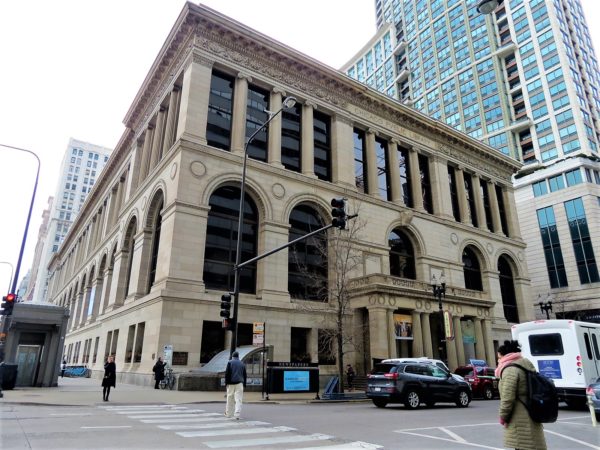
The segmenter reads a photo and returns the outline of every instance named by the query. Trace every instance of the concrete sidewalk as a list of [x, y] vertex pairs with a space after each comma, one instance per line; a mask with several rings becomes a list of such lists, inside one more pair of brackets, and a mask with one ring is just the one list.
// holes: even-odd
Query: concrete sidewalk
[[[66, 378], [58, 378], [58, 386], [52, 388], [18, 387], [12, 390], [3, 390], [4, 397], [0, 399], [0, 404], [7, 403], [32, 404], [71, 406], [88, 406], [107, 403], [102, 401], [102, 393], [101, 380], [93, 378]], [[111, 389], [109, 404], [156, 404], [215, 403], [220, 402], [225, 403], [225, 391], [182, 391], [156, 390], [151, 387], [116, 383], [117, 387]], [[315, 394], [302, 393], [296, 394], [270, 394], [269, 400], [263, 400], [261, 392], [244, 392], [244, 403], [265, 403], [298, 402], [306, 403], [315, 401]]]

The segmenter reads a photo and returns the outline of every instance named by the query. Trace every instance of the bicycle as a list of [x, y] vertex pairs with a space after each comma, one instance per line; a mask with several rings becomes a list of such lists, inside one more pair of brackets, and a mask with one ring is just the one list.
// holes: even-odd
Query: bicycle
[[162, 389], [167, 389], [172, 390], [175, 384], [175, 377], [171, 368], [166, 368], [165, 373], [164, 379], [159, 382], [159, 387]]

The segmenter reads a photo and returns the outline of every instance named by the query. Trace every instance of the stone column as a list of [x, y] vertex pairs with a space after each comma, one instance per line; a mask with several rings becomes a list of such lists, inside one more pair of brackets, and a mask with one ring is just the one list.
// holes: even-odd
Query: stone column
[[485, 360], [486, 355], [485, 352], [485, 344], [482, 327], [482, 318], [474, 318], [476, 341], [475, 348], [476, 358], [479, 359]]
[[498, 201], [496, 191], [496, 187], [494, 183], [490, 181], [488, 184], [488, 192], [490, 199], [490, 205], [492, 216], [492, 220], [495, 234], [504, 235], [502, 230], [501, 219], [499, 209]]
[[162, 150], [164, 142], [164, 134], [166, 114], [166, 109], [161, 105], [157, 114], [156, 123], [156, 127], [152, 146], [150, 163], [149, 168], [149, 172], [156, 167], [162, 156]]
[[455, 341], [456, 341], [456, 336], [451, 340], [446, 339], [446, 346], [447, 364], [451, 371], [453, 371], [458, 367], [458, 363], [457, 352]]
[[141, 232], [134, 236], [133, 254], [128, 256], [132, 259], [128, 298], [132, 293], [135, 299], [143, 296], [149, 292], [149, 269], [151, 261], [151, 251], [153, 230], [145, 227]]
[[314, 124], [313, 111], [317, 106], [307, 100], [302, 107], [301, 130], [301, 170], [304, 175], [315, 177], [314, 168]]
[[196, 53], [192, 53], [184, 70], [180, 106], [180, 110], [177, 127], [176, 140], [183, 137], [198, 141], [206, 145], [206, 132], [212, 68], [215, 63]]
[[434, 213], [439, 216], [447, 219], [454, 220], [452, 208], [452, 201], [449, 187], [448, 176], [448, 171], [446, 162], [437, 156], [429, 156], [429, 163], [430, 181], [432, 193], [432, 200]]
[[337, 114], [332, 117], [331, 132], [331, 156], [332, 178], [332, 183], [356, 191], [353, 145], [354, 147], [352, 122], [347, 118]]
[[461, 318], [458, 316], [453, 316], [454, 329], [455, 335], [455, 342], [457, 357], [457, 362], [459, 366], [466, 364], [465, 358], [463, 338], [461, 324]]
[[126, 280], [127, 260], [127, 256], [129, 256], [125, 250], [120, 250], [116, 252], [113, 270], [113, 279], [110, 284], [110, 291], [108, 303], [106, 310], [106, 312], [110, 312], [115, 308], [123, 305], [126, 287], [125, 284]]
[[370, 353], [372, 358], [386, 359], [389, 357], [388, 338], [388, 333], [387, 308], [368, 308], [369, 318], [369, 329]]
[[[270, 122], [268, 136], [268, 162], [277, 167], [283, 167], [281, 160], [281, 146], [282, 114], [280, 113]], [[278, 88], [273, 88], [270, 98], [270, 107], [271, 111], [279, 111], [282, 106], [282, 98], [286, 95], [284, 91]]]
[[413, 355], [416, 357], [421, 356], [425, 356], [429, 358], [433, 358], [433, 351], [431, 330], [430, 321], [430, 313], [424, 312], [423, 311], [421, 321], [422, 326], [423, 346], [423, 355]]
[[[111, 290], [111, 286], [113, 270], [108, 266], [104, 273], [104, 280], [102, 284], [102, 288], [100, 300], [98, 303], [103, 303], [100, 310], [100, 314], [104, 314], [108, 305]], [[106, 265], [109, 266], [110, 262]]]
[[[395, 330], [395, 325], [394, 323], [393, 310], [388, 308], [387, 313], [387, 325], [386, 327], [388, 331], [387, 336], [388, 336], [388, 340], [389, 358], [396, 358], [400, 356], [394, 330]], [[406, 341], [403, 342], [406, 343]]]
[[142, 184], [144, 180], [147, 176], [150, 169], [150, 165], [151, 153], [154, 131], [154, 126], [149, 124], [145, 132], [144, 141], [141, 156], [141, 164], [139, 181], [138, 185]]
[[420, 168], [419, 164], [418, 153], [414, 147], [409, 149], [409, 166], [410, 174], [411, 192], [412, 190], [414, 209], [420, 211], [424, 211], [423, 202], [423, 197], [421, 181]]
[[483, 327], [486, 357], [486, 361], [490, 367], [496, 367], [496, 356], [494, 350], [492, 335], [492, 325], [491, 320], [487, 319], [483, 319]]
[[518, 217], [514, 196], [514, 192], [513, 188], [504, 187], [502, 190], [503, 192], [504, 207], [505, 211], [509, 234], [509, 237], [517, 239], [521, 239]]
[[423, 354], [423, 337], [421, 323], [421, 313], [417, 311], [412, 311], [412, 325], [413, 335], [412, 350], [413, 356], [417, 357]]
[[73, 330], [79, 327], [83, 308], [84, 295], [85, 289], [81, 289], [76, 295], [75, 300], [75, 308], [74, 317], [72, 323], [72, 328]]
[[455, 176], [457, 191], [457, 196], [459, 207], [461, 222], [467, 224], [471, 223], [469, 215], [469, 206], [467, 200], [467, 196], [465, 183], [464, 178], [464, 172], [462, 168], [456, 168], [455, 172]]
[[[289, 302], [288, 281], [288, 276], [287, 271], [281, 271], [280, 267], [287, 267], [288, 261], [288, 248], [285, 249], [259, 261], [257, 267], [257, 295], [264, 300], [267, 299], [276, 299]], [[289, 232], [290, 224], [271, 221], [262, 221], [260, 225], [259, 235], [258, 254], [262, 254], [271, 249], [276, 248], [287, 243], [289, 239]]]
[[170, 94], [168, 110], [166, 122], [165, 133], [163, 145], [162, 154], [166, 154], [170, 149], [173, 144], [175, 139], [176, 129], [178, 118], [180, 95], [180, 87], [175, 84]]
[[377, 159], [375, 149], [375, 132], [371, 130], [367, 130], [365, 134], [366, 148], [366, 155], [367, 177], [367, 182], [368, 194], [375, 197], [380, 198], [378, 183]]
[[237, 75], [235, 81], [232, 113], [231, 136], [231, 152], [243, 155], [246, 138], [246, 121], [247, 109], [248, 83], [252, 81], [252, 77], [240, 72]]
[[399, 143], [395, 140], [389, 140], [387, 147], [387, 158], [389, 166], [389, 171], [391, 183], [391, 200], [395, 203], [404, 206], [404, 202], [400, 180], [400, 174], [397, 148]]
[[472, 177], [473, 193], [475, 202], [477, 221], [480, 229], [484, 230], [488, 230], [485, 212], [482, 193], [481, 186], [481, 180], [479, 176], [473, 173]]

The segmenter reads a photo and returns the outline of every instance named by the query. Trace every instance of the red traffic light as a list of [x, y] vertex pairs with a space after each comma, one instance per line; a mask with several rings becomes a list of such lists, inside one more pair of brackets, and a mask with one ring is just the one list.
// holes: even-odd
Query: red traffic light
[[4, 299], [8, 302], [14, 302], [16, 298], [16, 295], [12, 293], [10, 293], [6, 295]]

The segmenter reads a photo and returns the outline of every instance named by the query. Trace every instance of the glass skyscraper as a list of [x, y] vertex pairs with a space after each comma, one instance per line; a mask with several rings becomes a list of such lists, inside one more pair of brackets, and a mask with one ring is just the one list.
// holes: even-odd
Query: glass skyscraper
[[534, 296], [532, 303], [554, 299], [556, 316], [600, 321], [600, 299], [600, 281], [597, 264], [600, 251], [600, 157], [598, 149], [600, 138], [600, 79], [597, 60], [579, 0], [506, 0], [489, 16], [478, 14], [475, 0], [375, 0], [378, 32], [360, 52], [342, 68], [346, 74], [522, 162], [524, 167], [515, 175], [516, 198], [523, 238], [528, 242], [527, 258]]

